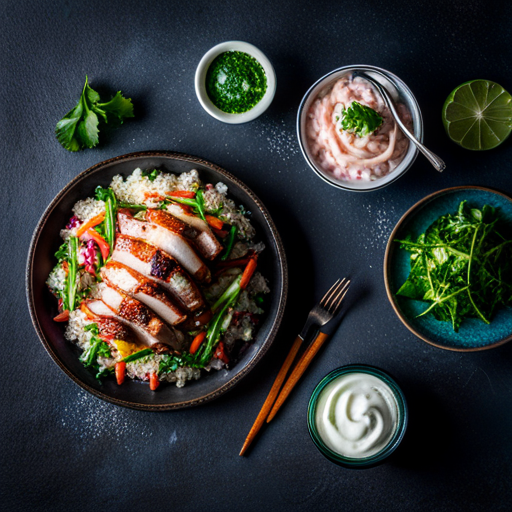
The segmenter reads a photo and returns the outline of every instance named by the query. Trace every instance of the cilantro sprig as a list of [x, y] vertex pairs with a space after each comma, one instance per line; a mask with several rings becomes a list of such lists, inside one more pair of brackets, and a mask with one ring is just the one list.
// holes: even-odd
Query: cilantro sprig
[[99, 124], [100, 120], [105, 123], [116, 120], [122, 124], [125, 118], [134, 117], [132, 100], [124, 97], [119, 90], [109, 102], [100, 102], [100, 95], [88, 85], [88, 79], [86, 75], [86, 80], [79, 100], [76, 106], [70, 111], [57, 123], [55, 131], [57, 139], [64, 148], [70, 151], [75, 152], [85, 148], [91, 148], [97, 145], [99, 141]]
[[382, 125], [383, 119], [381, 115], [370, 107], [361, 104], [355, 101], [354, 100], [347, 109], [343, 109], [341, 115], [341, 129], [350, 133], [353, 133], [360, 137], [364, 137], [372, 133]]

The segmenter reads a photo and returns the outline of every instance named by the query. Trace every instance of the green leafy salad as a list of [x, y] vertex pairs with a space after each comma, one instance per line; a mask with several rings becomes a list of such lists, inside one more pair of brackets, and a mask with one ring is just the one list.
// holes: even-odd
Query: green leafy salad
[[477, 318], [489, 325], [498, 308], [512, 306], [512, 238], [510, 231], [499, 216], [499, 210], [485, 204], [481, 209], [471, 208], [466, 201], [462, 201], [456, 213], [443, 215], [434, 222], [415, 240], [408, 236], [405, 240], [395, 240], [402, 249], [410, 252], [411, 269], [408, 278], [398, 291], [396, 295], [426, 302], [428, 306], [419, 316], [432, 314], [437, 320], [451, 322], [456, 333], [465, 318]]

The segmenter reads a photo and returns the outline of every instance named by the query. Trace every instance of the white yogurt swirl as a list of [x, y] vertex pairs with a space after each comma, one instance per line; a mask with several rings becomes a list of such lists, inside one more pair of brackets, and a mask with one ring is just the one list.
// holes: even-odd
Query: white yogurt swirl
[[353, 458], [364, 458], [374, 455], [386, 447], [392, 438], [397, 428], [399, 412], [397, 403], [393, 392], [387, 384], [377, 377], [366, 373], [359, 372], [341, 375], [326, 385], [319, 395], [316, 407], [315, 421], [318, 432], [325, 445], [335, 452], [343, 456]]

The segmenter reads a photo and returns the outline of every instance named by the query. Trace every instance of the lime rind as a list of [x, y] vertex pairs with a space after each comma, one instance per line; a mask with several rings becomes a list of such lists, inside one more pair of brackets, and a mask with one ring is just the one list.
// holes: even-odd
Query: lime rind
[[512, 129], [512, 96], [502, 87], [497, 83], [485, 80], [473, 80], [460, 85], [448, 97], [443, 107], [443, 123], [449, 137], [456, 143], [467, 149], [478, 151], [491, 149], [499, 145], [509, 136]]

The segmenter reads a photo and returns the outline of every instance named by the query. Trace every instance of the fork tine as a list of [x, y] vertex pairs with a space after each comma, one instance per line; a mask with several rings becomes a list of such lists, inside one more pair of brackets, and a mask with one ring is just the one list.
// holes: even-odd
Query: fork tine
[[325, 305], [325, 301], [327, 301], [331, 294], [340, 282], [340, 279], [337, 279], [337, 280], [331, 287], [324, 295], [320, 301], [319, 303], [323, 308]]
[[337, 295], [333, 298], [332, 302], [329, 306], [328, 311], [333, 315], [335, 315], [338, 311], [345, 296], [348, 291], [350, 283], [350, 280], [348, 280], [339, 291]]
[[342, 286], [344, 281], [345, 281], [345, 278], [342, 279], [338, 279], [322, 298], [319, 304], [320, 304], [321, 307], [326, 309], [331, 299], [337, 292], [340, 286]]
[[334, 301], [337, 297], [339, 293], [340, 289], [341, 289], [345, 286], [346, 278], [344, 278], [340, 280], [340, 281], [329, 297], [324, 304], [324, 309], [329, 310], [332, 306]]
[[326, 308], [328, 311], [332, 309], [336, 301], [347, 285], [346, 278], [343, 278], [342, 280], [336, 289], [335, 292], [326, 304]]

